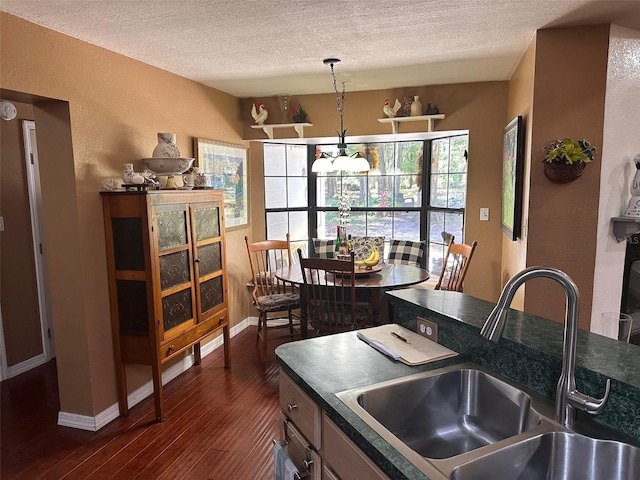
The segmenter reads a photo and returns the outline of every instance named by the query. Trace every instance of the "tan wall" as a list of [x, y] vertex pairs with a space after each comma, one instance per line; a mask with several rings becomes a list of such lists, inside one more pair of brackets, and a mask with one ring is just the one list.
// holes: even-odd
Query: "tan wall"
[[[527, 266], [539, 265], [554, 266], [566, 272], [577, 283], [581, 298], [580, 327], [588, 330], [590, 324], [595, 258], [603, 131], [609, 25], [542, 30], [537, 33], [533, 114], [532, 157]], [[598, 154], [579, 179], [569, 184], [554, 184], [546, 178], [540, 163], [543, 157], [542, 149], [556, 138], [586, 139], [598, 148]], [[553, 282], [542, 279], [528, 283], [524, 308], [527, 312], [560, 321], [564, 318], [564, 295], [560, 287]]]
[[0, 233], [0, 303], [2, 307], [2, 321], [6, 350], [7, 365], [10, 367], [43, 353], [33, 243], [24, 151], [22, 136], [22, 120], [33, 120], [33, 107], [29, 104], [14, 102], [18, 112], [17, 118], [11, 121], [0, 121], [0, 214], [4, 217], [5, 231]]
[[[465, 283], [465, 292], [477, 297], [495, 301], [500, 291], [500, 283], [502, 234], [500, 228], [500, 204], [502, 141], [502, 131], [507, 121], [507, 82], [476, 83], [447, 85], [346, 93], [345, 114], [345, 125], [348, 135], [391, 134], [391, 127], [387, 124], [382, 124], [376, 120], [382, 117], [382, 107], [385, 99], [393, 100], [408, 95], [418, 95], [424, 107], [429, 103], [438, 103], [441, 112], [446, 114], [446, 119], [436, 122], [435, 130], [469, 130], [469, 153], [467, 203], [467, 221], [465, 229], [465, 242], [478, 241], [478, 247]], [[309, 115], [313, 126], [305, 130], [305, 137], [335, 137], [334, 129], [340, 127], [334, 94], [294, 96], [292, 104], [301, 103]], [[250, 98], [241, 100], [241, 112], [246, 138], [265, 139], [263, 131], [250, 128], [253, 121], [250, 115], [252, 102], [263, 102], [274, 118], [278, 118], [277, 98], [256, 99]], [[414, 123], [401, 125], [400, 133], [424, 131], [427, 125]], [[479, 211], [481, 207], [490, 207], [490, 222], [479, 222]], [[276, 131], [275, 138], [291, 137], [296, 134], [292, 131]], [[252, 211], [252, 218], [264, 218], [263, 205], [261, 212], [256, 207]], [[254, 165], [255, 180], [261, 171]], [[332, 81], [327, 71], [327, 82]]]
[[[529, 181], [531, 165], [531, 140], [533, 124], [532, 114], [533, 100], [533, 88], [535, 61], [535, 41], [532, 41], [519, 63], [509, 82], [509, 97], [508, 118], [512, 119], [519, 115], [523, 117], [525, 133], [522, 203], [522, 228], [517, 240], [513, 241], [505, 235], [502, 236], [502, 259], [501, 286], [513, 275], [526, 267], [527, 249], [527, 238], [526, 234], [528, 221], [529, 190]], [[512, 303], [512, 308], [524, 310], [524, 302], [526, 285], [522, 285], [517, 292]]]
[[[1, 88], [66, 101], [50, 103], [36, 97], [36, 124], [41, 164], [45, 210], [45, 231], [52, 288], [52, 316], [56, 334], [61, 411], [93, 416], [116, 402], [113, 359], [111, 343], [103, 220], [99, 192], [105, 179], [120, 177], [123, 163], [136, 161], [150, 155], [157, 142], [156, 133], [162, 131], [176, 132], [178, 149], [186, 156], [193, 155], [192, 138], [200, 137], [242, 144], [242, 127], [236, 98], [150, 66], [38, 26], [4, 13], [0, 13], [2, 73], [0, 77]], [[249, 227], [229, 232], [227, 242], [232, 325], [247, 317], [245, 284], [250, 273], [242, 240]], [[134, 388], [151, 378], [147, 368], [134, 370], [130, 383]]]

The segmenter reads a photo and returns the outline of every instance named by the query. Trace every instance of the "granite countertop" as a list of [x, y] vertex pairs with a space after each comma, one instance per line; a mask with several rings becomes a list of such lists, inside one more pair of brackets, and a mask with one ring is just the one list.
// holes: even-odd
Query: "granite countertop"
[[412, 367], [390, 359], [357, 338], [356, 331], [308, 339], [279, 346], [276, 350], [276, 357], [283, 370], [309, 395], [348, 436], [393, 479], [428, 480], [427, 476], [401, 455], [335, 395], [339, 392], [442, 367], [464, 361], [460, 356], [447, 359], [420, 366]]
[[[503, 337], [496, 345], [480, 337], [479, 330], [494, 304], [455, 292], [432, 291], [421, 289], [405, 289], [386, 293], [394, 309], [394, 322], [416, 331], [416, 316], [422, 316], [438, 324], [439, 343], [459, 352], [459, 356], [419, 366], [408, 366], [384, 356], [357, 338], [355, 331], [280, 345], [276, 350], [276, 359], [282, 368], [373, 461], [392, 479], [428, 480], [427, 476], [394, 449], [336, 396], [339, 392], [467, 361], [471, 361], [508, 378], [548, 398], [553, 398], [560, 371], [563, 346], [563, 324], [515, 311], [510, 312]], [[640, 348], [580, 330], [578, 341], [576, 377], [579, 390], [595, 397], [602, 396], [606, 378], [612, 378], [612, 390], [606, 409], [597, 420], [640, 441], [640, 379]]]

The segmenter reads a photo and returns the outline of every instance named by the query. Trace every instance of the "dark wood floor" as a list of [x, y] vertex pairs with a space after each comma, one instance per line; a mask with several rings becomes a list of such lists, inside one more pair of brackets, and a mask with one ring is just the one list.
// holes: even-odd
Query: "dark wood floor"
[[0, 476], [3, 480], [16, 479], [92, 479], [180, 479], [243, 480], [272, 478], [272, 439], [279, 436], [278, 413], [278, 370], [273, 353], [274, 347], [288, 339], [270, 340], [267, 356], [263, 359], [255, 342], [255, 327], [249, 327], [231, 339], [231, 369], [224, 370], [221, 348], [203, 358], [201, 366], [194, 366], [165, 386], [166, 422], [154, 423], [153, 404], [151, 396], [131, 409], [128, 417], [115, 420], [96, 433], [57, 426], [59, 406], [54, 361], [1, 383], [1, 401]]

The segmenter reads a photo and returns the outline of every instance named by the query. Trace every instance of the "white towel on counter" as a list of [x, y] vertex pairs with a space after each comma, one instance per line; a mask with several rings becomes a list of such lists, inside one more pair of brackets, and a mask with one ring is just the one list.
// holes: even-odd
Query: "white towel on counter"
[[285, 449], [277, 441], [274, 445], [274, 480], [298, 480], [300, 477], [299, 471], [289, 457]]

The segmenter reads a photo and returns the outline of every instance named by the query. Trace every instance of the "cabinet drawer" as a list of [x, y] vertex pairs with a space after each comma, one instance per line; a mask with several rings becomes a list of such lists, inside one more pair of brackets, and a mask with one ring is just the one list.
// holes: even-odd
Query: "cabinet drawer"
[[292, 461], [299, 471], [302, 478], [307, 478], [311, 480], [321, 480], [322, 476], [322, 460], [318, 453], [298, 430], [292, 422], [283, 416], [283, 427], [287, 453]]
[[325, 462], [341, 480], [389, 480], [389, 477], [385, 474], [342, 432], [338, 426], [324, 414], [322, 424], [322, 433], [324, 449], [323, 456]]
[[321, 408], [316, 404], [280, 369], [279, 392], [280, 406], [288, 418], [290, 418], [303, 435], [308, 439], [313, 447], [318, 451], [321, 447], [321, 436], [320, 432], [321, 424]]
[[166, 360], [201, 340], [205, 336], [211, 333], [223, 325], [227, 324], [227, 311], [226, 309], [213, 316], [212, 316], [205, 321], [198, 324], [181, 334], [171, 339], [167, 340], [160, 345], [159, 358], [161, 362]]

